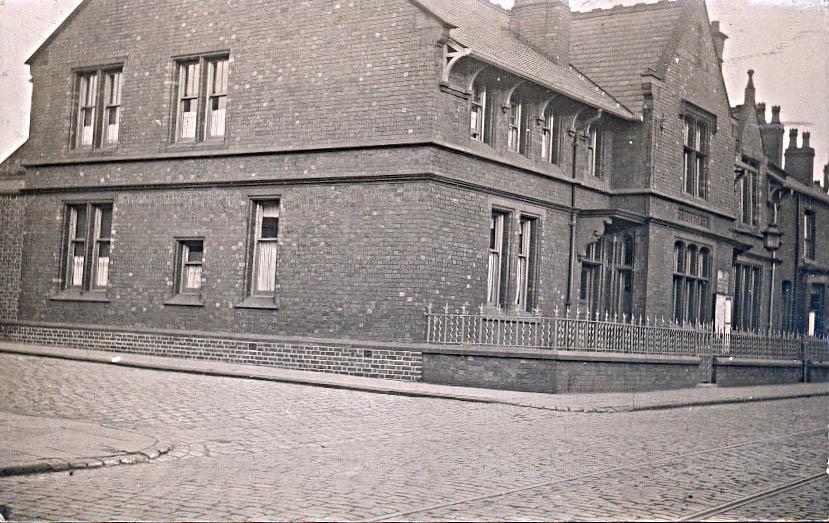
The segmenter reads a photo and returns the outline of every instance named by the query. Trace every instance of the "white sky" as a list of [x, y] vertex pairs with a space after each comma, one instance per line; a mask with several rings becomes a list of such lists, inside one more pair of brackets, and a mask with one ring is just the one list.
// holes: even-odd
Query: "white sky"
[[[829, 160], [829, 0], [708, 0], [709, 13], [712, 20], [721, 20], [721, 30], [729, 36], [725, 50], [724, 74], [732, 106], [742, 103], [747, 70], [754, 68], [758, 101], [766, 102], [770, 112], [771, 105], [782, 105], [782, 120], [787, 127], [796, 127], [803, 131], [812, 131], [811, 144], [816, 149], [815, 178], [821, 177], [823, 167]], [[23, 64], [27, 58], [72, 10], [81, 0], [0, 0], [0, 129], [0, 158], [6, 158], [27, 138], [31, 90], [28, 67]], [[628, 0], [570, 0], [571, 8], [580, 11], [638, 2]], [[493, 0], [509, 8], [514, 0]]]

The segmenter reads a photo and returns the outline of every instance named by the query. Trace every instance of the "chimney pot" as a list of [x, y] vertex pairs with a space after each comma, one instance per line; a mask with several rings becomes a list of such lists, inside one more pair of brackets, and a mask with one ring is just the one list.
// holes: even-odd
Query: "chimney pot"
[[800, 148], [806, 149], [810, 148], [810, 132], [804, 132], [802, 135], [802, 147]]
[[781, 107], [779, 106], [772, 106], [772, 117], [771, 122], [774, 123], [780, 123], [780, 115]]

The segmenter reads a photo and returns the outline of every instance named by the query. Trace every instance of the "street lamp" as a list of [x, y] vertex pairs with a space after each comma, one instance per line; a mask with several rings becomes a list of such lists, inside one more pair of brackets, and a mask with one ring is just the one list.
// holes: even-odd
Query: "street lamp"
[[768, 330], [772, 329], [775, 277], [776, 259], [776, 251], [780, 248], [782, 240], [782, 233], [776, 223], [770, 223], [763, 233], [764, 248], [771, 254], [771, 269], [770, 286], [769, 303]]

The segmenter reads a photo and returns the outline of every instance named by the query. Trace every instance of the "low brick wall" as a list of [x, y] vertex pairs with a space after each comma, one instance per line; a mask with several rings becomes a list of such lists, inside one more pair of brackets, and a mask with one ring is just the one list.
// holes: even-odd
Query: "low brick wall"
[[812, 383], [829, 382], [829, 362], [811, 362], [807, 370], [808, 382]]
[[715, 358], [714, 367], [716, 385], [725, 387], [782, 384], [797, 383], [801, 381], [802, 373], [802, 362], [785, 360], [765, 360], [745, 359]]
[[0, 323], [0, 340], [45, 345], [59, 345], [68, 347], [170, 357], [216, 361], [389, 379], [404, 381], [420, 381], [422, 360], [421, 354], [417, 347], [369, 342], [340, 342], [328, 340], [271, 338], [260, 336], [236, 336], [207, 333], [120, 330], [107, 327], [27, 324], [23, 322]]
[[699, 358], [551, 351], [524, 349], [434, 347], [423, 350], [423, 382], [533, 392], [560, 393], [601, 392], [620, 392], [677, 389], [697, 386], [699, 379]]

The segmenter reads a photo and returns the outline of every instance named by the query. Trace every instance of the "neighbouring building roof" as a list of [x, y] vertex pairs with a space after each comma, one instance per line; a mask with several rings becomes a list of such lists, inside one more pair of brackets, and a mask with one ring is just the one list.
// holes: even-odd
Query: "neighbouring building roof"
[[0, 178], [14, 176], [22, 175], [24, 171], [22, 164], [22, 152], [26, 144], [24, 143], [2, 161], [0, 161]]
[[586, 12], [573, 12], [570, 52], [573, 65], [601, 86], [630, 110], [639, 115], [643, 112], [642, 83], [642, 74], [653, 74], [661, 78], [664, 73], [666, 50], [671, 51], [676, 43], [680, 23], [686, 2], [662, 0], [653, 4], [639, 4], [632, 6], [618, 6]]
[[625, 119], [636, 119], [635, 115], [622, 103], [592, 80], [572, 67], [558, 64], [520, 39], [509, 30], [510, 12], [483, 0], [413, 0], [418, 4], [451, 26], [450, 37], [458, 43], [470, 49], [472, 56], [560, 93]]

